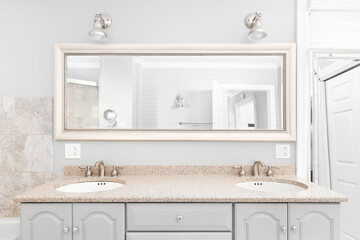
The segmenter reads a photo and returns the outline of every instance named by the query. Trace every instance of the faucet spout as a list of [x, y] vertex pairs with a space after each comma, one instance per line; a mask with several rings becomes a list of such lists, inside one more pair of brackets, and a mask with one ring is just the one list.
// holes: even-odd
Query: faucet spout
[[100, 161], [96, 162], [94, 166], [97, 167], [99, 167], [99, 177], [104, 177], [105, 175], [105, 166], [104, 161]]
[[259, 177], [259, 166], [264, 166], [264, 163], [261, 161], [254, 161], [253, 168], [254, 175], [255, 177]]

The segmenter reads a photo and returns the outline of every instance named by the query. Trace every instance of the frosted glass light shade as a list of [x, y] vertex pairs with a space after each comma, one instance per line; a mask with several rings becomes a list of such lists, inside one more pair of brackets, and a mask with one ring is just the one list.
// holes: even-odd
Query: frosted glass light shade
[[252, 40], [260, 40], [266, 38], [267, 36], [268, 35], [266, 30], [262, 27], [262, 23], [261, 20], [258, 20], [254, 25], [250, 31], [248, 35], [248, 38]]

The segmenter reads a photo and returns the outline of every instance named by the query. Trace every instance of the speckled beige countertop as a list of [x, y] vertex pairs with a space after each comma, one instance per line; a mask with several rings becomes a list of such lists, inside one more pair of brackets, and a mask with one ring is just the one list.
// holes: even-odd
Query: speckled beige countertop
[[[78, 168], [70, 167], [65, 168], [65, 176], [35, 188], [16, 197], [16, 201], [21, 202], [342, 202], [347, 200], [345, 196], [315, 184], [296, 178], [293, 174], [293, 167], [288, 167], [274, 168], [275, 177], [264, 177], [256, 178], [248, 176], [244, 177], [238, 177], [238, 171], [226, 166], [214, 167], [173, 167], [165, 167], [125, 167], [120, 177], [104, 177], [106, 178], [92, 177], [87, 178], [80, 176], [84, 171], [77, 171]], [[248, 190], [239, 187], [234, 184], [241, 182], [255, 179], [260, 180], [286, 182], [301, 186], [307, 185], [309, 189], [294, 193], [270, 193]], [[67, 193], [56, 191], [55, 188], [72, 183], [85, 182], [87, 181], [112, 181], [126, 183], [122, 187], [117, 189], [99, 192], [85, 193]], [[250, 167], [246, 167], [248, 175], [251, 174]], [[263, 177], [266, 170], [262, 168], [261, 171]], [[106, 173], [109, 174], [110, 168], [106, 168]]]

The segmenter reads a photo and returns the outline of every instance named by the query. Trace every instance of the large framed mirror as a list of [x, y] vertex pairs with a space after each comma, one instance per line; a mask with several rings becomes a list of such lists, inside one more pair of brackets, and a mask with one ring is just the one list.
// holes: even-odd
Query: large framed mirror
[[56, 44], [55, 49], [55, 139], [62, 140], [145, 140], [242, 141], [294, 141], [296, 136], [296, 44], [268, 44], [264, 45], [232, 44], [154, 44], [150, 45], [134, 44]]

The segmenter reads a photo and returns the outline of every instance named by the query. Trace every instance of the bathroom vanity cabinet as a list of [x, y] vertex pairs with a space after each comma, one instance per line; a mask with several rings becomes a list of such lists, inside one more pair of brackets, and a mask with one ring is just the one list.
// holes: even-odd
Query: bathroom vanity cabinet
[[258, 240], [262, 239], [273, 240], [287, 240], [287, 204], [268, 204], [235, 204], [235, 240]]
[[274, 240], [339, 240], [339, 220], [340, 204], [336, 203], [207, 203], [132, 203], [125, 204], [118, 203], [23, 203], [21, 207], [21, 222], [22, 240], [78, 240], [82, 239], [91, 240], [196, 240], [257, 240], [261, 239]]
[[340, 233], [339, 232], [340, 204], [317, 203], [312, 204], [308, 203], [270, 204], [263, 203], [251, 204], [246, 203], [242, 204], [235, 204], [235, 240], [257, 240], [261, 239], [274, 240], [339, 240]]
[[340, 204], [321, 203], [315, 204], [311, 204], [293, 203], [288, 205], [288, 216], [289, 240], [340, 240]]
[[30, 203], [21, 205], [21, 240], [28, 240], [97, 240], [101, 239], [106, 240], [123, 240], [125, 233], [125, 213], [124, 204], [102, 203], [98, 203], [94, 204], [90, 203], [44, 203], [36, 204]]

